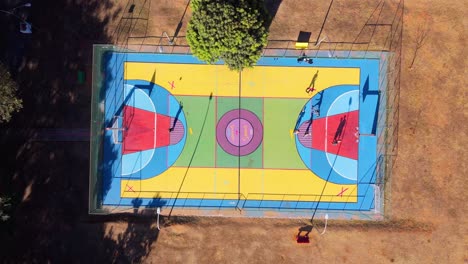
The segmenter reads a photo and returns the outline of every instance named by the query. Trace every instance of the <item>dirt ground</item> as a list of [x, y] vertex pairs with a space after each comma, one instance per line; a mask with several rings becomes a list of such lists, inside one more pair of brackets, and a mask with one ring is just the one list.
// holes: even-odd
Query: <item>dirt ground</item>
[[[332, 220], [326, 234], [322, 236], [315, 232], [309, 245], [297, 245], [293, 238], [301, 223], [295, 220], [230, 219], [209, 218], [200, 219], [195, 223], [173, 225], [163, 228], [146, 261], [150, 263], [207, 263], [215, 261], [221, 263], [309, 263], [313, 262], [350, 263], [461, 263], [467, 260], [467, 236], [466, 207], [461, 205], [466, 197], [463, 188], [463, 176], [467, 175], [463, 159], [465, 152], [463, 145], [466, 140], [466, 125], [461, 121], [466, 119], [465, 97], [466, 89], [460, 87], [460, 82], [464, 82], [463, 33], [463, 4], [459, 1], [440, 3], [436, 1], [406, 1], [405, 6], [400, 104], [399, 151], [391, 181], [391, 214], [387, 216], [392, 220], [404, 219], [417, 222], [415, 226], [423, 225], [432, 227], [427, 229], [411, 228], [345, 228], [341, 225], [334, 227]], [[270, 40], [295, 40], [300, 30], [312, 32], [311, 40], [316, 39], [330, 3], [325, 0], [316, 7], [310, 7], [310, 1], [282, 1], [279, 5], [270, 28]], [[334, 1], [322, 33], [334, 41], [353, 41], [360, 30], [362, 21], [368, 18], [376, 5], [365, 1], [350, 2], [344, 1]], [[173, 32], [176, 27], [174, 17], [182, 17], [184, 7], [180, 3], [163, 7], [160, 1], [162, 13], [152, 7], [149, 27], [156, 35], [161, 31]], [[410, 69], [419, 29], [426, 23], [430, 24], [426, 40], [418, 51], [414, 64]], [[182, 36], [190, 13], [183, 17]]]
[[[381, 224], [329, 221], [327, 232], [320, 236], [322, 225], [312, 231], [310, 244], [297, 244], [293, 237], [306, 220], [290, 219], [269, 219], [176, 217], [170, 220], [163, 217], [160, 232], [156, 227], [153, 212], [143, 210], [138, 217], [123, 214], [110, 217], [88, 217], [87, 212], [88, 142], [32, 142], [26, 139], [38, 127], [59, 127], [76, 128], [89, 126], [90, 85], [73, 85], [66, 69], [89, 68], [91, 63], [90, 43], [130, 43], [159, 44], [161, 34], [184, 36], [190, 14], [186, 0], [147, 0], [77, 1], [56, 5], [54, 1], [46, 1], [34, 12], [42, 14], [64, 14], [64, 17], [44, 16], [36, 19], [36, 25], [43, 29], [31, 45], [31, 52], [17, 75], [24, 89], [21, 93], [25, 101], [25, 110], [7, 127], [2, 127], [2, 147], [10, 153], [1, 169], [3, 187], [8, 178], [13, 184], [12, 190], [21, 198], [11, 228], [3, 235], [1, 256], [8, 263], [84, 263], [348, 263], [468, 263], [468, 241], [466, 196], [464, 178], [467, 174], [465, 162], [467, 130], [466, 121], [465, 55], [464, 51], [466, 22], [463, 1], [414, 0], [405, 2], [399, 124], [399, 149], [390, 183], [391, 190], [386, 222]], [[321, 32], [330, 38], [353, 41], [359, 33], [361, 23], [369, 17], [377, 1], [334, 1], [327, 15], [330, 2], [317, 3], [306, 0], [268, 1], [274, 16], [270, 29], [270, 40], [296, 40], [299, 30], [312, 31], [311, 40], [317, 38], [325, 16], [327, 20]], [[429, 24], [429, 30], [411, 68], [419, 28]], [[71, 34], [67, 27], [75, 28], [76, 34]], [[133, 13], [127, 12], [134, 3]]]

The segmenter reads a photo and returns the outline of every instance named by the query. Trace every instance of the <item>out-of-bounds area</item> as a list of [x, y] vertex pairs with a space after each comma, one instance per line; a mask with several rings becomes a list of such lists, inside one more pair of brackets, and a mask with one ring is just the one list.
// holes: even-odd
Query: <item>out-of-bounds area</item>
[[[464, 79], [464, 4], [460, 1], [407, 1], [401, 0], [363, 1], [265, 0], [271, 18], [268, 46], [256, 66], [241, 73], [230, 72], [222, 63], [209, 66], [191, 56], [185, 36], [191, 12], [188, 0], [122, 0], [58, 1], [47, 0], [32, 4], [29, 18], [34, 26], [32, 35], [25, 37], [16, 33], [17, 20], [5, 17], [5, 38], [19, 45], [0, 45], [2, 62], [7, 63], [19, 85], [24, 108], [11, 122], [0, 126], [0, 138], [4, 162], [0, 169], [0, 194], [9, 194], [13, 201], [10, 220], [0, 224], [1, 245], [0, 258], [7, 263], [83, 263], [326, 263], [466, 263], [467, 210], [463, 203], [465, 197], [466, 117]], [[9, 10], [23, 3], [8, 0], [0, 9]], [[314, 60], [312, 64], [296, 60], [304, 54]], [[308, 243], [298, 243], [297, 235], [308, 235]], [[298, 39], [308, 45], [296, 49]]]

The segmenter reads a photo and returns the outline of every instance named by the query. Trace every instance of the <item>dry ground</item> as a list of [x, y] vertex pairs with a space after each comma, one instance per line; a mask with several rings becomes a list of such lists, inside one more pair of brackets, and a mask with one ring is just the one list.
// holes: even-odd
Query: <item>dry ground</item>
[[[464, 162], [466, 138], [466, 93], [464, 73], [465, 64], [463, 48], [465, 38], [464, 31], [466, 24], [463, 12], [464, 4], [460, 1], [415, 1], [405, 2], [400, 108], [399, 151], [391, 181], [391, 208], [387, 218], [394, 220], [402, 219], [414, 221], [414, 228], [369, 228], [365, 227], [345, 228], [341, 225], [330, 224], [328, 232], [323, 237], [314, 232], [312, 244], [299, 246], [294, 242], [293, 237], [301, 223], [295, 220], [225, 219], [212, 218], [200, 219], [196, 223], [178, 224], [163, 228], [146, 261], [150, 263], [209, 263], [215, 261], [221, 263], [340, 263], [461, 263], [467, 260], [467, 228], [464, 183], [464, 178], [467, 174]], [[303, 0], [285, 0], [280, 3], [270, 29], [270, 40], [296, 40], [299, 30], [312, 31], [311, 40], [316, 39], [329, 5], [328, 1], [311, 6], [312, 2]], [[362, 22], [370, 16], [377, 1], [334, 1], [322, 34], [326, 34], [332, 41], [353, 41], [360, 32]], [[157, 35], [164, 30], [172, 36], [185, 7], [179, 0], [176, 4], [160, 1], [158, 7], [151, 6], [148, 35]], [[410, 69], [419, 27], [430, 24], [426, 40], [418, 51], [414, 64]], [[189, 11], [183, 19], [182, 36], [188, 19]], [[417, 227], [422, 225], [428, 227], [422, 230]]]
[[[391, 200], [387, 216], [390, 222], [380, 225], [356, 223], [350, 224], [330, 221], [327, 233], [321, 237], [316, 230], [312, 231], [311, 244], [295, 244], [294, 236], [304, 221], [283, 219], [209, 218], [176, 218], [171, 222], [163, 218], [164, 225], [159, 233], [151, 220], [123, 216], [119, 222], [113, 218], [87, 218], [84, 206], [86, 202], [86, 184], [76, 187], [72, 193], [60, 191], [61, 185], [72, 185], [81, 181], [75, 178], [67, 179], [65, 174], [57, 168], [47, 168], [47, 177], [33, 177], [29, 175], [45, 173], [38, 166], [30, 166], [34, 159], [29, 157], [19, 170], [12, 174], [19, 194], [27, 194], [16, 214], [17, 233], [11, 235], [11, 252], [27, 252], [20, 259], [50, 260], [54, 263], [108, 260], [120, 263], [136, 262], [159, 263], [468, 263], [468, 246], [466, 194], [464, 178], [467, 174], [465, 166], [467, 129], [466, 122], [465, 55], [464, 51], [466, 22], [463, 1], [412, 0], [405, 2], [398, 155], [391, 180]], [[105, 23], [100, 34], [107, 37], [95, 38], [97, 29], [82, 37], [89, 42], [114, 42], [125, 43], [129, 37], [144, 37], [144, 43], [157, 43], [163, 31], [173, 36], [182, 20], [178, 36], [184, 36], [190, 10], [184, 14], [187, 1], [112, 0], [109, 5], [96, 10], [93, 14]], [[270, 30], [270, 39], [296, 40], [299, 30], [312, 31], [311, 40], [317, 37], [329, 4], [302, 0], [283, 0], [277, 8]], [[325, 25], [324, 31], [329, 37], [352, 41], [360, 30], [359, 21], [365, 21], [373, 10], [366, 5], [375, 1], [355, 1], [335, 0], [328, 17], [332, 27]], [[59, 143], [47, 145], [22, 145], [17, 143], [16, 160], [31, 148], [40, 153], [33, 157], [42, 164], [53, 161], [52, 166], [60, 162], [76, 163], [76, 159], [70, 160], [62, 159], [70, 148], [86, 152], [87, 145]], [[426, 24], [430, 25], [426, 40], [420, 49], [411, 68], [418, 28]], [[82, 91], [71, 91], [84, 106], [89, 100], [89, 86]], [[78, 168], [75, 177], [87, 178], [87, 170]], [[141, 43], [142, 38], [130, 38], [129, 43]], [[48, 77], [49, 84], [66, 85]], [[136, 5], [132, 15], [127, 12], [132, 3]], [[136, 16], [138, 12], [138, 19], [126, 19], [127, 15]], [[61, 126], [71, 125], [65, 120]], [[77, 163], [86, 166], [86, 160]], [[59, 98], [68, 98], [66, 93]], [[61, 206], [53, 207], [54, 202]], [[50, 206], [56, 209], [47, 211]]]

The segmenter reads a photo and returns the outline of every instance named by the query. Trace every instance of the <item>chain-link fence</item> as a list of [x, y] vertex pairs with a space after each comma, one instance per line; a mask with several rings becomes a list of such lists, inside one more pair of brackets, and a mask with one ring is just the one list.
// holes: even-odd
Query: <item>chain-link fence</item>
[[[377, 140], [377, 159], [373, 190], [368, 190], [374, 192], [374, 212], [361, 211], [347, 212], [345, 205], [342, 212], [334, 210], [336, 214], [345, 214], [352, 218], [357, 216], [365, 219], [370, 218], [381, 218], [389, 208], [390, 195], [390, 186], [389, 182], [398, 150], [398, 129], [401, 64], [404, 0], [395, 1], [385, 0], [380, 2], [375, 11], [378, 15], [373, 21], [369, 20], [355, 39], [363, 40], [362, 32], [370, 32], [367, 41], [344, 42], [337, 40], [330, 40], [327, 35], [320, 37], [318, 42], [310, 42], [306, 49], [295, 49], [295, 41], [269, 40], [267, 47], [263, 51], [262, 56], [269, 57], [297, 57], [306, 54], [310, 57], [317, 58], [348, 59], [379, 59], [379, 94], [377, 122], [375, 133]], [[102, 175], [99, 165], [102, 160], [102, 140], [104, 128], [104, 115], [102, 107], [105, 94], [103, 86], [105, 78], [105, 71], [102, 67], [102, 62], [106, 52], [111, 51], [123, 51], [129, 53], [133, 53], [192, 54], [185, 38], [169, 36], [164, 33], [159, 37], [154, 37], [148, 42], [146, 38], [135, 38], [120, 45], [95, 45], [93, 56], [94, 63], [93, 76], [93, 95], [92, 104], [90, 178], [89, 208], [91, 213], [110, 212], [102, 208]], [[265, 197], [248, 202], [250, 195], [235, 206], [247, 210], [262, 210], [261, 202]], [[276, 209], [288, 211], [293, 210], [306, 210], [298, 203], [292, 206], [289, 198], [277, 201], [282, 205]], [[183, 205], [191, 204], [188, 197], [192, 194], [188, 193], [182, 196]], [[285, 196], [282, 194], [268, 194], [272, 196]]]
[[98, 213], [100, 208], [102, 208], [102, 174], [100, 168], [100, 163], [102, 162], [103, 150], [104, 111], [100, 107], [100, 106], [104, 100], [104, 86], [103, 88], [104, 72], [102, 69], [103, 65], [103, 57], [106, 51], [111, 51], [115, 48], [111, 45], [107, 46], [98, 45], [93, 47], [93, 61], [92, 84], [91, 114], [90, 157], [89, 188], [89, 213]]

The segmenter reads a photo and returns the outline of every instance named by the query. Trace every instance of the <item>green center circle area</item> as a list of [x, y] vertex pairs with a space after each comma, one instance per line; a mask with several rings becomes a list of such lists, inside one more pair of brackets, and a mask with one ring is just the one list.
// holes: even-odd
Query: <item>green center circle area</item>
[[[262, 127], [262, 140], [253, 152], [238, 157], [237, 153], [229, 154], [218, 142], [216, 131], [218, 123], [227, 112], [239, 110], [239, 99], [232, 97], [214, 97], [211, 101], [208, 97], [196, 96], [177, 96], [177, 99], [183, 102], [187, 120], [187, 138], [184, 150], [174, 166], [178, 167], [187, 166], [213, 168], [219, 167], [226, 168], [261, 168], [284, 169], [307, 169], [297, 152], [294, 139], [291, 135], [290, 131], [294, 126], [297, 109], [301, 109], [304, 105], [304, 99], [264, 98], [242, 98], [241, 108], [247, 110], [257, 117]], [[251, 132], [245, 131], [242, 124], [248, 124], [241, 121], [240, 135]], [[258, 132], [254, 128], [252, 137]], [[241, 140], [241, 145], [248, 143]], [[195, 149], [197, 154], [192, 155]]]

